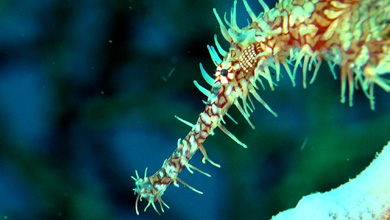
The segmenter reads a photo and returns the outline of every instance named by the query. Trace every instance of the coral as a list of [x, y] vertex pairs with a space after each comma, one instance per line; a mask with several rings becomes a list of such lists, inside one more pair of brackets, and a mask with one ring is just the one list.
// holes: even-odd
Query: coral
[[377, 155], [376, 159], [360, 174], [355, 178], [337, 188], [325, 193], [316, 193], [303, 197], [294, 209], [290, 209], [280, 213], [272, 218], [272, 220], [292, 220], [296, 219], [303, 220], [309, 220], [313, 219], [320, 220], [339, 220], [343, 219], [354, 220], [384, 220], [389, 219], [390, 201], [390, 177], [388, 168], [390, 167], [390, 142], [386, 145], [381, 153]]

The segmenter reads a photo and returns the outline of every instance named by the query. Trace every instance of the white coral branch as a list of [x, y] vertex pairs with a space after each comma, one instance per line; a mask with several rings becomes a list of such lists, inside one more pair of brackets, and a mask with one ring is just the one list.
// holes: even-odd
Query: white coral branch
[[272, 220], [322, 220], [385, 220], [390, 219], [390, 140], [382, 151], [361, 174], [347, 183], [342, 185], [337, 188], [325, 193], [314, 193], [301, 199], [295, 208], [284, 211], [273, 217]]

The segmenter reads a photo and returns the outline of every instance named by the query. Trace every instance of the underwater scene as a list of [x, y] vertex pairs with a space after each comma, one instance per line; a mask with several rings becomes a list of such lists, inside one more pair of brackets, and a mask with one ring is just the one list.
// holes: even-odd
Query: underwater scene
[[[277, 117], [253, 97], [243, 106], [251, 114], [247, 116], [234, 105], [223, 119], [223, 126], [241, 142], [246, 144], [246, 149], [220, 128], [211, 131], [203, 146], [212, 161], [219, 164], [220, 169], [209, 162], [202, 163], [202, 152], [196, 152], [189, 163], [212, 177], [196, 172], [190, 173], [186, 164], [181, 164], [177, 188], [172, 184], [163, 191], [163, 213], [157, 198], [153, 204], [144, 198], [140, 201], [135, 183], [136, 171], [142, 180], [147, 167], [147, 177], [152, 175], [162, 167], [178, 146], [178, 139], [184, 139], [205, 109], [208, 99], [194, 84], [194, 80], [208, 91], [211, 87], [202, 76], [199, 62], [211, 77], [222, 76], [227, 68], [216, 67], [212, 50], [207, 45], [217, 48], [214, 35], [224, 50], [229, 51], [230, 44], [223, 35], [213, 9], [217, 11], [223, 22], [230, 21], [234, 0], [188, 0], [174, 1], [130, 0], [116, 1], [96, 0], [63, 1], [47, 0], [1, 0], [0, 6], [0, 219], [67, 219], [72, 220], [95, 219], [176, 219], [196, 220], [205, 219], [270, 219], [282, 211], [295, 207], [302, 197], [317, 192], [326, 192], [347, 182], [363, 171], [390, 140], [390, 94], [384, 85], [374, 85], [375, 108], [371, 94], [361, 88], [359, 79], [354, 79], [353, 107], [349, 105], [348, 81], [345, 103], [341, 103], [342, 78], [340, 65], [334, 65], [335, 78], [327, 62], [320, 64], [315, 79], [311, 82], [314, 68], [309, 69], [306, 75], [305, 64], [295, 65], [293, 60], [288, 64], [292, 72], [296, 67], [295, 86], [283, 65], [280, 70], [270, 69], [274, 84], [262, 78], [263, 85], [257, 80], [258, 93]], [[236, 20], [239, 28], [247, 27], [252, 21], [243, 2], [239, 0], [237, 4]], [[267, 7], [275, 8], [276, 0], [246, 0], [257, 17]], [[390, 78], [387, 73], [383, 81], [389, 87]], [[390, 45], [389, 36], [383, 44]]]

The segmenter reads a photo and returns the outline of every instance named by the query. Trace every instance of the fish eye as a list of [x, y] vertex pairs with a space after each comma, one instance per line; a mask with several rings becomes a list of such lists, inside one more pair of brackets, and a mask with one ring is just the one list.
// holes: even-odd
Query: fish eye
[[226, 69], [222, 69], [221, 72], [222, 77], [223, 76], [227, 76], [228, 74], [228, 70]]

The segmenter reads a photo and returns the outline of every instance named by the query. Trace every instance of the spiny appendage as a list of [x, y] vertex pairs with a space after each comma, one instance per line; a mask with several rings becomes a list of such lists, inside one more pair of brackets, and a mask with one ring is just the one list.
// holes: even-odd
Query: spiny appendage
[[[221, 166], [214, 162], [209, 158], [203, 145], [203, 143], [210, 134], [213, 135], [216, 127], [220, 128], [222, 131], [237, 143], [246, 148], [247, 146], [239, 140], [223, 126], [224, 121], [223, 117], [232, 104], [236, 104], [242, 113], [246, 114], [241, 105], [236, 102], [237, 92], [233, 91], [230, 86], [223, 85], [213, 80], [213, 86], [211, 91], [206, 90], [195, 81], [195, 85], [208, 97], [205, 109], [199, 116], [197, 123], [193, 124], [175, 115], [178, 120], [191, 127], [191, 130], [183, 140], [179, 139], [175, 150], [169, 159], [164, 162], [162, 168], [153, 175], [149, 177], [146, 176], [146, 170], [144, 178], [140, 178], [136, 171], [136, 177], [132, 177], [136, 182], [136, 187], [133, 191], [138, 194], [135, 206], [138, 215], [138, 200], [146, 199], [148, 203], [144, 210], [145, 211], [151, 204], [158, 214], [159, 213], [154, 204], [156, 201], [160, 203], [161, 210], [164, 211], [162, 204], [168, 207], [161, 198], [168, 186], [172, 183], [178, 187], [177, 181], [194, 191], [203, 195], [203, 193], [186, 183], [178, 177], [179, 173], [185, 168], [191, 173], [195, 170], [211, 178], [211, 175], [189, 164], [189, 161], [199, 148], [203, 156], [202, 162], [205, 163], [206, 161], [217, 167]], [[210, 82], [209, 77], [201, 65], [200, 67], [203, 75], [206, 81]]]
[[[389, 50], [390, 44], [390, 25], [389, 18], [383, 15], [390, 13], [390, 4], [382, 1], [367, 1], [363, 0], [342, 4], [330, 4], [327, 9], [327, 13], [322, 16], [322, 20], [330, 23], [325, 33], [322, 34], [321, 39], [323, 39], [325, 49], [323, 54], [332, 68], [336, 64], [341, 65], [340, 79], [341, 77], [341, 103], [345, 102], [345, 96], [348, 87], [349, 101], [349, 105], [352, 106], [354, 89], [360, 86], [365, 94], [369, 99], [371, 104], [371, 108], [374, 109], [374, 98], [373, 89], [375, 84], [381, 87], [388, 92], [390, 91], [390, 82], [389, 78], [390, 68], [390, 54]], [[317, 13], [316, 16], [321, 16]]]
[[[218, 51], [224, 58], [222, 65], [219, 56], [215, 50], [210, 50], [211, 57], [215, 64], [220, 67], [220, 72], [224, 67], [224, 63], [238, 63], [241, 69], [236, 69], [235, 75], [237, 84], [234, 89], [239, 88], [238, 97], [242, 99], [242, 105], [236, 100], [233, 102], [252, 128], [255, 128], [249, 119], [250, 114], [248, 109], [253, 112], [254, 106], [250, 98], [250, 94], [266, 108], [271, 113], [275, 116], [277, 115], [258, 94], [256, 90], [258, 90], [256, 83], [258, 81], [264, 89], [264, 85], [261, 78], [266, 79], [272, 91], [276, 84], [272, 78], [272, 74], [269, 68], [275, 69], [276, 73], [276, 82], [280, 77], [280, 63], [284, 66], [294, 86], [295, 70], [293, 75], [290, 70], [286, 56], [277, 55], [282, 48], [275, 45], [277, 31], [272, 30], [270, 26], [261, 17], [262, 14], [256, 17], [246, 1], [247, 0], [243, 0], [245, 6], [253, 22], [252, 24], [245, 28], [241, 29], [237, 26], [236, 17], [236, 5], [237, 1], [234, 2], [234, 6], [231, 12], [230, 22], [225, 18], [225, 22], [229, 28], [227, 28], [214, 8], [214, 12], [221, 29], [224, 38], [234, 46], [230, 48], [229, 54], [221, 48], [216, 38], [215, 40]], [[310, 64], [310, 71], [312, 64], [317, 64], [316, 56], [311, 56], [310, 63], [307, 58], [303, 59]], [[260, 0], [260, 3], [264, 8], [265, 13], [271, 12], [264, 2]], [[221, 83], [229, 81], [222, 78]], [[271, 40], [266, 37], [272, 37]], [[218, 68], [216, 75], [219, 73]], [[316, 66], [316, 71], [319, 69]], [[248, 100], [251, 105], [246, 101]]]
[[[279, 62], [284, 66], [294, 85], [295, 76], [300, 67], [303, 71], [303, 87], [306, 87], [307, 72], [314, 69], [310, 83], [314, 82], [322, 61], [327, 61], [335, 79], [337, 77], [334, 69], [335, 65], [340, 65], [341, 93], [341, 102], [345, 103], [347, 91], [349, 98], [349, 105], [352, 106], [354, 90], [360, 86], [370, 101], [372, 110], [374, 107], [374, 85], [378, 85], [386, 91], [390, 92], [390, 24], [388, 14], [390, 14], [390, 6], [389, 2], [377, 0], [345, 1], [336, 1], [320, 0], [315, 4], [313, 0], [301, 1], [296, 0], [289, 4], [282, 0], [272, 9], [267, 11], [249, 26], [240, 30], [240, 36], [245, 35], [254, 29], [259, 30], [258, 36], [265, 34], [264, 38], [258, 37], [256, 41], [259, 48], [266, 53], [264, 60], [260, 57], [257, 75], [261, 76], [268, 80], [272, 90], [273, 81], [269, 74], [268, 65], [276, 70], [276, 82], [279, 78]], [[233, 35], [238, 28], [229, 28], [228, 34]], [[251, 10], [247, 9], [252, 19]], [[289, 65], [293, 66], [291, 74]], [[243, 4], [247, 5], [245, 0]], [[235, 37], [230, 36], [233, 40]]]
[[[365, 94], [369, 99], [371, 104], [371, 108], [374, 109], [374, 85], [378, 85], [388, 92], [390, 91], [390, 81], [389, 77], [390, 69], [390, 23], [388, 17], [383, 15], [390, 13], [390, 4], [382, 1], [367, 1], [363, 0], [359, 1], [342, 2], [338, 1], [322, 1], [318, 4], [314, 5], [314, 10], [306, 21], [311, 21], [311, 23], [296, 23], [288, 26], [289, 32], [301, 34], [292, 35], [292, 39], [297, 40], [301, 46], [295, 51], [291, 50], [290, 60], [296, 60], [302, 68], [304, 81], [308, 64], [309, 66], [315, 56], [314, 63], [316, 67], [311, 81], [312, 83], [322, 60], [327, 61], [334, 77], [337, 78], [334, 69], [335, 65], [340, 65], [341, 93], [341, 102], [345, 103], [347, 90], [349, 97], [349, 105], [352, 106], [354, 90], [360, 86]], [[309, 56], [313, 57], [312, 60], [304, 62]], [[297, 68], [297, 63], [294, 64], [294, 74]], [[291, 14], [294, 9], [290, 10], [285, 10]], [[302, 66], [300, 60], [304, 60]]]
[[[225, 19], [228, 29], [223, 23], [217, 12], [214, 10], [224, 38], [232, 44], [241, 44], [242, 53], [240, 62], [244, 71], [251, 72], [252, 66], [257, 66], [254, 72], [254, 80], [248, 80], [255, 88], [255, 81], [258, 80], [262, 86], [261, 77], [267, 80], [272, 90], [276, 84], [269, 69], [273, 68], [276, 73], [276, 82], [279, 81], [281, 63], [284, 67], [294, 86], [297, 72], [302, 68], [303, 78], [302, 86], [306, 89], [308, 72], [313, 71], [310, 84], [314, 82], [323, 60], [327, 62], [334, 77], [337, 78], [334, 67], [340, 64], [341, 96], [341, 102], [345, 103], [347, 91], [349, 95], [349, 105], [352, 106], [354, 90], [360, 86], [370, 101], [372, 110], [374, 107], [374, 85], [378, 85], [386, 91], [390, 92], [390, 80], [389, 76], [390, 68], [390, 25], [389, 18], [383, 15], [390, 13], [390, 4], [382, 1], [335, 1], [321, 0], [316, 4], [311, 1], [294, 1], [290, 4], [286, 4], [287, 1], [282, 1], [277, 4], [274, 9], [269, 10], [261, 0], [265, 13], [256, 17], [247, 2], [243, 0], [245, 6], [253, 22], [247, 27], [240, 29], [235, 21], [236, 15], [236, 0], [232, 9], [230, 22]], [[220, 63], [215, 50], [211, 52], [214, 63]], [[226, 52], [222, 49], [218, 49], [221, 55], [225, 56]], [[221, 46], [216, 41], [217, 49]]]
[[158, 201], [160, 205], [160, 207], [163, 213], [164, 211], [162, 204], [168, 208], [170, 207], [163, 201], [161, 197], [163, 193], [157, 192], [153, 182], [150, 181], [151, 177], [149, 179], [147, 176], [147, 167], [145, 170], [144, 178], [140, 178], [138, 174], [137, 170], [135, 171], [136, 175], [136, 177], [131, 176], [131, 177], [135, 182], [136, 186], [137, 187], [133, 189], [135, 194], [138, 194], [136, 199], [135, 208], [137, 215], [139, 215], [138, 206], [138, 201], [142, 201], [143, 198], [147, 200], [148, 202], [147, 206], [145, 207], [144, 211], [146, 211], [149, 206], [152, 205], [155, 211], [159, 214], [160, 214], [155, 205], [154, 202]]
[[[265, 102], [259, 96], [256, 91], [257, 87], [253, 86], [246, 81], [242, 81], [240, 85], [236, 86], [233, 86], [229, 84], [223, 85], [216, 79], [212, 79], [200, 63], [200, 69], [203, 77], [207, 83], [213, 87], [210, 92], [195, 81], [193, 82], [196, 86], [203, 94], [207, 96], [206, 108], [204, 112], [200, 115], [203, 123], [209, 123], [211, 117], [215, 118], [211, 121], [218, 121], [217, 126], [219, 128], [234, 141], [245, 148], [247, 148], [247, 145], [243, 143], [223, 126], [225, 122], [222, 116], [227, 115], [233, 122], [237, 124], [236, 120], [230, 116], [227, 112], [231, 105], [234, 104], [247, 121], [252, 128], [255, 126], [249, 121], [250, 114], [248, 108], [252, 113], [255, 107], [249, 95], [250, 93], [272, 113], [277, 116]], [[216, 66], [220, 66], [219, 55], [213, 48], [209, 46], [210, 54]], [[222, 56], [224, 53], [215, 36], [215, 41], [219, 52]], [[242, 98], [242, 104], [238, 102], [237, 97]], [[205, 156], [206, 154], [201, 147], [199, 148]], [[223, 77], [220, 72], [215, 73]], [[247, 101], [247, 100], [249, 100], [250, 106]], [[187, 125], [189, 123], [183, 122]]]
[[[197, 122], [195, 125], [176, 116], [180, 121], [191, 127], [191, 130], [183, 140], [179, 139], [176, 148], [171, 157], [164, 161], [162, 168], [150, 177], [147, 177], [146, 170], [144, 178], [139, 177], [136, 170], [136, 177], [132, 177], [136, 183], [135, 193], [138, 194], [135, 206], [138, 215], [138, 200], [142, 201], [143, 198], [147, 200], [149, 204], [145, 207], [144, 212], [151, 204], [157, 213], [159, 213], [154, 203], [156, 201], [160, 203], [161, 210], [164, 212], [162, 204], [168, 207], [161, 198], [168, 186], [172, 183], [176, 186], [178, 186], [177, 181], [181, 183], [196, 193], [203, 194], [202, 192], [189, 185], [178, 177], [179, 173], [185, 168], [191, 173], [195, 170], [211, 178], [211, 175], [189, 164], [189, 161], [199, 148], [203, 155], [202, 163], [208, 162], [217, 167], [221, 166], [213, 162], [208, 156], [202, 144], [209, 134], [213, 134], [214, 127], [219, 127], [232, 138], [235, 139], [234, 135], [227, 131], [221, 124], [222, 108], [218, 108], [217, 105], [226, 102], [217, 98], [212, 91], [206, 106], [205, 111], [200, 114]], [[229, 105], [225, 103], [224, 106]], [[237, 139], [236, 142], [240, 143]]]
[[[241, 98], [243, 104], [241, 104], [235, 99], [233, 103], [244, 117], [252, 128], [254, 128], [254, 126], [249, 119], [250, 114], [248, 109], [252, 112], [254, 108], [250, 95], [251, 94], [270, 112], [275, 116], [277, 115], [258, 94], [257, 91], [256, 80], [265, 88], [261, 80], [260, 76], [264, 77], [268, 82], [272, 90], [276, 84], [272, 80], [268, 65], [269, 66], [274, 67], [277, 72], [277, 77], [279, 77], [280, 71], [280, 64], [278, 61], [276, 65], [269, 64], [263, 65], [259, 64], [259, 60], [272, 55], [263, 48], [258, 43], [248, 44], [243, 44], [237, 42], [239, 34], [244, 34], [240, 37], [245, 36], [245, 32], [238, 27], [235, 19], [236, 17], [236, 0], [232, 10], [230, 22], [225, 19], [225, 23], [229, 26], [228, 30], [214, 8], [215, 15], [220, 25], [224, 38], [234, 45], [228, 53], [220, 47], [216, 37], [215, 38], [215, 43], [219, 54], [212, 47], [208, 47], [212, 59], [217, 68], [215, 80], [220, 82], [222, 84], [229, 84], [233, 77], [235, 80], [230, 86], [233, 91], [237, 93], [237, 98]], [[251, 10], [245, 1], [244, 1], [252, 19], [255, 19]], [[229, 66], [228, 63], [232, 65], [237, 62], [240, 68]], [[218, 55], [221, 54], [224, 58], [223, 63]], [[201, 65], [202, 75], [207, 75], [202, 67]], [[230, 71], [233, 67], [235, 71]], [[222, 73], [226, 70], [226, 74]]]
[[[250, 126], [254, 129], [255, 128], [249, 119], [251, 113], [255, 108], [249, 94], [251, 94], [268, 110], [275, 116], [277, 115], [261, 98], [256, 91], [257, 87], [245, 80], [240, 81], [238, 86], [233, 86], [229, 84], [223, 85], [216, 79], [211, 82], [210, 78], [211, 78], [200, 63], [200, 68], [203, 76], [207, 82], [213, 86], [210, 92], [195, 81], [193, 82], [199, 90], [208, 97], [206, 104], [206, 108], [204, 112], [200, 115], [200, 119], [206, 119], [202, 121], [207, 123], [210, 121], [209, 117], [216, 117], [221, 121], [217, 123], [217, 127], [221, 129], [224, 133], [237, 143], [247, 149], [247, 145], [243, 143], [224, 126], [225, 122], [223, 118], [224, 115], [227, 115], [233, 122], [237, 124], [236, 120], [230, 116], [227, 112], [231, 105], [234, 104], [247, 121]], [[207, 155], [203, 147], [200, 147], [201, 152], [202, 151], [203, 155]], [[218, 56], [218, 54], [214, 51], [209, 53], [213, 56]], [[191, 126], [192, 125], [187, 122], [180, 120], [184, 123]], [[241, 103], [236, 99], [241, 97], [242, 103]], [[217, 41], [216, 40], [216, 45], [219, 45]], [[218, 65], [221, 63], [217, 63]], [[248, 104], [247, 99], [249, 102]]]
[[182, 180], [178, 177], [179, 173], [186, 167], [189, 172], [193, 174], [193, 170], [197, 171], [211, 178], [211, 175], [195, 167], [188, 163], [189, 159], [194, 155], [197, 149], [196, 147], [190, 147], [188, 140], [184, 140], [178, 139], [178, 147], [169, 159], [165, 160], [161, 169], [151, 176], [147, 178], [147, 167], [145, 171], [144, 178], [140, 178], [136, 170], [136, 177], [131, 176], [137, 187], [133, 189], [135, 194], [138, 194], [136, 200], [135, 207], [137, 215], [139, 215], [138, 206], [138, 201], [142, 201], [143, 198], [149, 201], [144, 210], [145, 212], [149, 206], [152, 205], [155, 211], [160, 214], [156, 207], [154, 203], [159, 201], [160, 207], [162, 212], [164, 212], [163, 205], [169, 208], [169, 207], [162, 199], [163, 194], [170, 184], [173, 183], [175, 187], [179, 187], [178, 182], [182, 183], [184, 185], [195, 192], [201, 194], [204, 192], [199, 191]]

